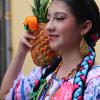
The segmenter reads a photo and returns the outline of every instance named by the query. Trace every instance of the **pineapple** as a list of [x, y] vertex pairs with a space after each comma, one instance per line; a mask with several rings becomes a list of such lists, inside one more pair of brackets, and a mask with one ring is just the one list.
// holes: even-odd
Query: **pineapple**
[[34, 16], [28, 16], [24, 22], [24, 26], [26, 30], [27, 28], [28, 32], [30, 30], [31, 32], [29, 33], [37, 37], [36, 38], [35, 40], [29, 39], [29, 41], [32, 45], [33, 46], [30, 50], [33, 61], [36, 65], [44, 67], [52, 63], [53, 60], [57, 57], [57, 53], [56, 51], [51, 49], [50, 46], [48, 38], [45, 31], [46, 22], [47, 12], [48, 12], [49, 0], [33, 0], [34, 2], [34, 6], [36, 7], [33, 7], [30, 5], [32, 8], [32, 9]]

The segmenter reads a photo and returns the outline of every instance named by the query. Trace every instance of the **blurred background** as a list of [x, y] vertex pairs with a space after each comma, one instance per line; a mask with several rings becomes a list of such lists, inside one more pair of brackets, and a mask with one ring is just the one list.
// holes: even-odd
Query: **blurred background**
[[[33, 14], [31, 10], [31, 8], [27, 2], [28, 1], [32, 6], [33, 4], [33, 0], [0, 0], [0, 84], [1, 82], [1, 81], [5, 73], [5, 72], [9, 65], [18, 47], [19, 42], [20, 38], [24, 32], [25, 32], [23, 23], [26, 17], [28, 16], [32, 16]], [[25, 75], [25, 76], [29, 74], [29, 73], [36, 65], [35, 66], [31, 58], [30, 52], [28, 53], [23, 66], [23, 71]], [[95, 46], [96, 50], [96, 63], [97, 61], [100, 65], [100, 39], [97, 43], [96, 48]], [[100, 0], [95, 0], [97, 4], [99, 7], [100, 9]]]

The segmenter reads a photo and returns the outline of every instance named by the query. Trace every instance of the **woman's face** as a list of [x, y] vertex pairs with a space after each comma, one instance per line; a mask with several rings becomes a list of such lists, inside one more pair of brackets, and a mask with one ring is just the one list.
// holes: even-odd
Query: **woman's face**
[[47, 17], [48, 22], [46, 28], [47, 35], [50, 42], [50, 47], [55, 50], [63, 50], [61, 51], [65, 50], [79, 46], [80, 40], [81, 40], [80, 31], [81, 31], [80, 27], [77, 23], [75, 18], [72, 14], [70, 9], [64, 2], [60, 1], [53, 1], [50, 6]]

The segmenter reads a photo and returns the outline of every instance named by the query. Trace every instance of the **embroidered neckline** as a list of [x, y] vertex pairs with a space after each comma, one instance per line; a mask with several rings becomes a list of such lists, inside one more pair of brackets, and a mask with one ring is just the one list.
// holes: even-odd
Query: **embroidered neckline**
[[[84, 83], [85, 85], [85, 79], [86, 81], [87, 74], [90, 69], [90, 68], [93, 64], [95, 58], [95, 54], [94, 49], [93, 51], [90, 47], [89, 50], [89, 54], [88, 55], [84, 57], [84, 59], [80, 65], [81, 65], [78, 70], [76, 74], [75, 73], [74, 85], [73, 90], [72, 99], [75, 99], [82, 100], [83, 94], [84, 90], [83, 92], [83, 88], [85, 87]], [[41, 93], [39, 94], [45, 94], [37, 97], [40, 97], [37, 99], [37, 98], [35, 99], [30, 99], [33, 100], [38, 100], [40, 98], [42, 98], [44, 100], [43, 96], [44, 98], [46, 94], [46, 93], [51, 87], [52, 86], [48, 85], [46, 89], [46, 90], [43, 91], [47, 91], [42, 93], [42, 91], [41, 89]], [[43, 90], [44, 86], [45, 86], [45, 88], [47, 84], [51, 84], [49, 82], [49, 81], [52, 82], [52, 79], [48, 81], [45, 80], [44, 84], [42, 88]], [[42, 74], [41, 74], [39, 78], [41, 81], [41, 78], [42, 80], [41, 75], [46, 73], [46, 69], [44, 69]], [[40, 91], [38, 88], [37, 93], [38, 96], [38, 91]], [[50, 68], [51, 64], [49, 67], [46, 68]], [[36, 83], [39, 81], [38, 79]], [[79, 90], [77, 89], [82, 88]], [[84, 81], [83, 83], [81, 82]]]

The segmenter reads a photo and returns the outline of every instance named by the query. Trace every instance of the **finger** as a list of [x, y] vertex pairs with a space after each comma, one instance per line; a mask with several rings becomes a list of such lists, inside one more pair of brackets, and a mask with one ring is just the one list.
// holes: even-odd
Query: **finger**
[[26, 32], [30, 34], [31, 32], [31, 30], [28, 30], [30, 31]]
[[24, 36], [25, 38], [36, 39], [36, 37], [32, 35], [25, 32]]
[[24, 38], [22, 38], [22, 43], [31, 48], [33, 46]]

